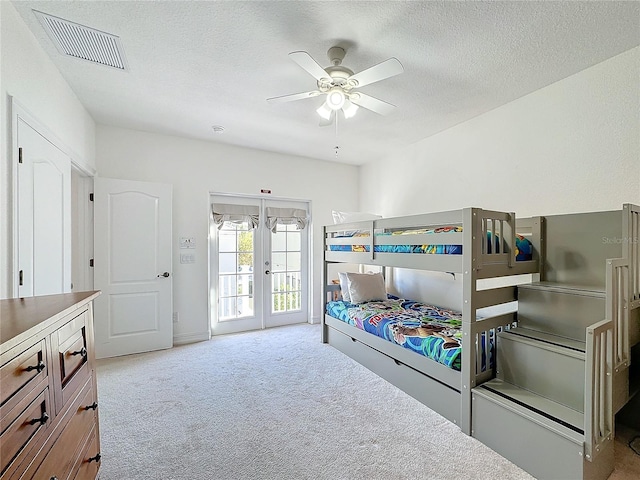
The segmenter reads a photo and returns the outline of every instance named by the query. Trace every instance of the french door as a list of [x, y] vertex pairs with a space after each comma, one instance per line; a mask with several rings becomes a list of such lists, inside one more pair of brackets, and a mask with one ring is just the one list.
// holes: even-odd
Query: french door
[[[214, 220], [211, 226], [210, 258], [211, 286], [211, 327], [214, 335], [266, 328], [308, 321], [308, 299], [309, 229], [305, 224], [309, 209], [308, 203], [304, 202], [218, 195], [213, 195], [212, 200], [213, 216]], [[274, 217], [281, 212], [293, 212], [306, 219], [297, 224], [291, 223], [291, 218]], [[216, 217], [216, 206], [230, 215]]]

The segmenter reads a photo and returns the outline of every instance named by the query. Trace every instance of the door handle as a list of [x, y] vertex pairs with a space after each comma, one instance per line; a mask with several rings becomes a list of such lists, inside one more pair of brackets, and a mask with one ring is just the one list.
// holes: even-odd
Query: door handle
[[266, 269], [265, 274], [270, 275], [268, 274], [272, 274], [273, 273], [269, 270], [267, 270]]
[[162, 277], [166, 278], [170, 276], [170, 273], [169, 272], [165, 272], [156, 276], [158, 277]]

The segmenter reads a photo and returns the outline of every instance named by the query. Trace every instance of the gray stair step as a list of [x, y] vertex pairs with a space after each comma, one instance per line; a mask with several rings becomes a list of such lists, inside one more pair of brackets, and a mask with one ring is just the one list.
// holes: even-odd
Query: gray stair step
[[584, 286], [577, 284], [573, 284], [553, 282], [532, 282], [534, 283], [522, 284], [517, 287], [520, 289], [525, 289], [549, 291], [567, 294], [598, 297], [605, 298], [605, 290], [604, 286], [600, 287], [590, 286]]
[[530, 412], [550, 421], [558, 424], [580, 435], [584, 435], [584, 416], [582, 412], [575, 410], [564, 405], [513, 384], [498, 379], [494, 379], [474, 389], [474, 393], [479, 393], [489, 397], [496, 403], [502, 404], [510, 408], [515, 411], [519, 411], [524, 414]]
[[509, 331], [501, 332], [497, 335], [496, 353], [497, 357], [496, 379], [513, 385], [567, 407], [580, 412], [584, 410], [585, 370], [585, 361], [584, 344], [570, 339], [518, 327]]
[[585, 342], [586, 328], [591, 325], [605, 318], [605, 291], [595, 287], [586, 287], [574, 285], [546, 282], [518, 285], [518, 310], [517, 315], [518, 325], [521, 327], [571, 339], [581, 342]]
[[584, 353], [586, 350], [586, 343], [581, 341], [576, 340], [549, 333], [518, 326], [517, 328], [513, 328], [507, 333], [514, 335], [539, 341], [564, 348], [570, 349], [575, 351]]

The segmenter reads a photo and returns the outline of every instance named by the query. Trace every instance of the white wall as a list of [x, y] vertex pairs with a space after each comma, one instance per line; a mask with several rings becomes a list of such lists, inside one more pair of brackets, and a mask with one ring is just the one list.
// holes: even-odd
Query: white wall
[[12, 242], [11, 222], [12, 216], [12, 166], [11, 117], [9, 95], [13, 97], [57, 138], [74, 162], [89, 170], [94, 169], [95, 143], [95, 123], [25, 24], [11, 3], [7, 1], [0, 1], [0, 180], [0, 263], [1, 267], [0, 282], [0, 298], [11, 296]]
[[[516, 212], [518, 216], [526, 216], [617, 209], [625, 202], [640, 204], [640, 46], [547, 87], [414, 144], [385, 159], [361, 167], [360, 196], [362, 208], [388, 216], [456, 209], [471, 206]], [[396, 173], [389, 175], [391, 167]]]
[[[640, 46], [531, 94], [409, 146], [390, 157], [362, 167], [360, 181], [360, 204], [363, 209], [381, 214], [385, 217], [457, 209], [472, 206], [505, 211], [515, 211], [518, 217], [620, 209], [624, 202], [640, 204]], [[432, 286], [421, 276], [408, 278], [405, 271], [398, 278], [419, 294]], [[438, 293], [447, 306], [456, 307], [452, 299], [462, 299], [460, 294], [451, 294], [461, 283], [445, 278], [451, 286]], [[426, 294], [417, 298], [426, 301], [431, 297]], [[391, 167], [397, 173], [389, 175]]]
[[[261, 189], [270, 189], [274, 198], [280, 197], [311, 201], [313, 237], [312, 317], [318, 322], [322, 310], [320, 280], [322, 265], [321, 226], [332, 222], [331, 209], [349, 211], [357, 210], [358, 167], [332, 163], [201, 141], [98, 125], [96, 139], [96, 160], [98, 176], [103, 177], [173, 184], [173, 234], [174, 256], [173, 262], [174, 308], [179, 314], [179, 322], [174, 325], [174, 338], [177, 343], [208, 335], [208, 266], [209, 192], [259, 195]], [[196, 264], [180, 264], [178, 243], [180, 236], [196, 237]]]

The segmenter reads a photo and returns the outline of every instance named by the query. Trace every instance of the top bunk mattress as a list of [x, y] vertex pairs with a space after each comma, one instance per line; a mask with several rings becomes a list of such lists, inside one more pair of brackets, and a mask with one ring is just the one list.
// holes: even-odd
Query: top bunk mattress
[[[374, 233], [375, 239], [374, 252], [387, 253], [443, 254], [450, 255], [462, 255], [463, 245], [455, 244], [385, 244], [385, 237], [394, 237], [402, 235], [418, 235], [460, 233], [464, 230], [462, 226], [445, 226], [436, 228], [386, 231], [379, 231]], [[347, 244], [334, 244], [328, 245], [330, 251], [351, 252], [370, 252], [371, 246], [363, 243], [369, 241], [369, 231], [350, 231], [336, 234], [331, 238], [338, 239], [352, 238], [353, 240]], [[515, 261], [527, 261], [532, 259], [532, 244], [528, 239], [518, 233], [515, 237]], [[492, 244], [496, 251], [500, 251], [499, 236], [487, 232], [487, 253], [492, 253]]]

